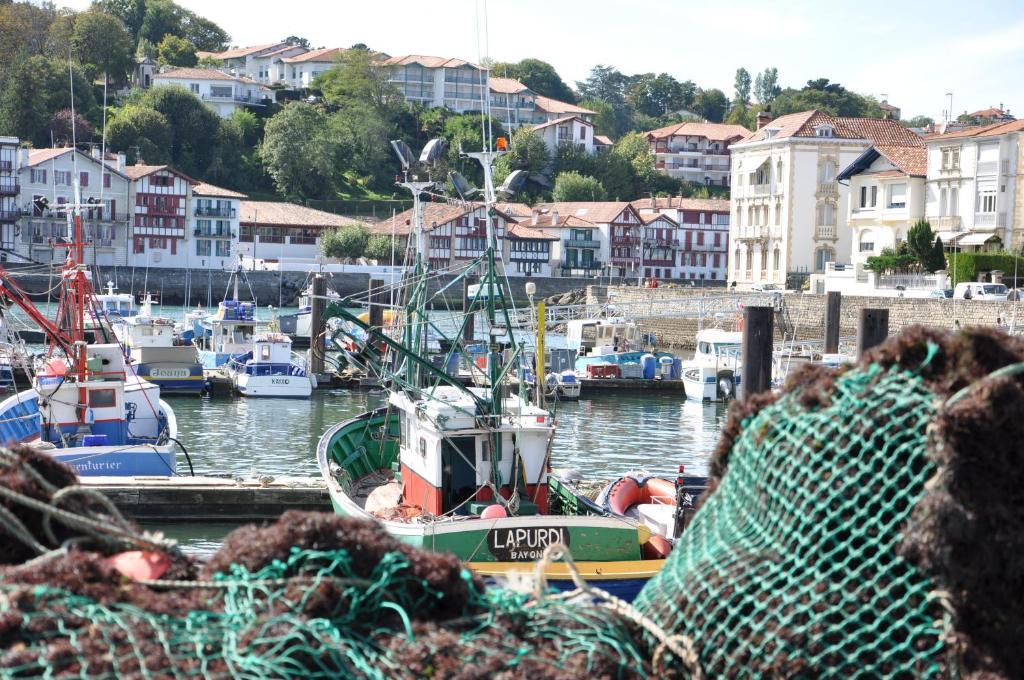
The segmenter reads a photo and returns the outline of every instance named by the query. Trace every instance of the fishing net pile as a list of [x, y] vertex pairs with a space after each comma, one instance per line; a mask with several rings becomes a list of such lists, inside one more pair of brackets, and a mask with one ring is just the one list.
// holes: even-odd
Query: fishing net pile
[[[840, 373], [812, 366], [793, 377], [781, 395], [763, 395], [734, 405], [711, 466], [712, 487], [661, 573], [648, 584], [632, 608], [593, 592], [589, 601], [485, 587], [453, 557], [410, 549], [371, 524], [322, 514], [286, 513], [275, 525], [237, 529], [213, 558], [201, 566], [138, 531], [100, 502], [72, 491], [73, 476], [44, 457], [18, 450], [0, 456], [0, 487], [44, 503], [32, 508], [1, 493], [0, 571], [0, 676], [141, 677], [577, 678], [688, 677], [1024, 677], [1024, 440], [1024, 382], [1013, 366], [1024, 361], [1024, 341], [991, 332], [948, 333], [913, 328], [872, 351], [858, 366]], [[162, 553], [165, 573], [147, 578], [125, 576], [110, 556], [131, 550]], [[111, 533], [47, 514], [51, 505], [110, 521]]]

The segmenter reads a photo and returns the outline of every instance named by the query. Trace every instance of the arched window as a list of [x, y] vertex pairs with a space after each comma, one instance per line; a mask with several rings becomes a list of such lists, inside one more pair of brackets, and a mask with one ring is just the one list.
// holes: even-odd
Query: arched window
[[780, 250], [778, 246], [775, 246], [773, 253], [773, 270], [777, 272], [780, 271]]
[[777, 191], [781, 191], [782, 187], [783, 169], [783, 163], [781, 158], [777, 161], [776, 168], [776, 175]]
[[825, 270], [826, 263], [834, 261], [834, 257], [835, 257], [833, 249], [828, 247], [817, 248], [815, 252], [815, 272], [821, 272]]
[[766, 247], [762, 247], [761, 252], [761, 272], [763, 273], [767, 271], [768, 265], [768, 252]]
[[863, 253], [874, 253], [875, 249], [875, 237], [872, 230], [867, 229], [860, 232], [858, 252]]

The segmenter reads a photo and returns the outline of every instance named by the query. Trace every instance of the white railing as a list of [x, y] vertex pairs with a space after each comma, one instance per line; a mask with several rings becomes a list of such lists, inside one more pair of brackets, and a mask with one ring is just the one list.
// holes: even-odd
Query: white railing
[[[651, 296], [650, 300], [613, 302], [604, 304], [556, 305], [546, 307], [547, 324], [559, 324], [572, 320], [598, 318], [617, 318], [638, 319], [661, 318], [712, 318], [715, 314], [734, 315], [741, 312], [743, 307], [752, 305], [773, 306], [775, 299], [771, 293], [747, 293], [740, 295], [714, 295], [704, 296], [692, 295], [669, 298]], [[513, 322], [522, 327], [530, 324], [530, 310], [523, 310]]]
[[996, 213], [976, 213], [974, 221], [976, 226], [995, 226], [996, 222]]
[[883, 274], [876, 277], [877, 287], [882, 288], [891, 288], [902, 287], [905, 289], [934, 289], [939, 287], [939, 277], [933, 274]]
[[833, 182], [824, 182], [818, 184], [818, 193], [823, 194], [829, 194], [829, 195], [838, 193], [837, 185]]
[[961, 218], [958, 214], [953, 216], [931, 217], [928, 218], [931, 224], [940, 229], [957, 230], [961, 227]]
[[770, 190], [770, 185], [765, 184], [763, 185], [753, 185], [753, 195], [765, 195], [769, 194]]

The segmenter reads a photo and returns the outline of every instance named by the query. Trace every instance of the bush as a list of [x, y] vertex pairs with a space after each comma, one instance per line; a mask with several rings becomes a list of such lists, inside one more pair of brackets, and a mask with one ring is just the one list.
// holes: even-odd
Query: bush
[[324, 232], [321, 241], [321, 250], [324, 257], [342, 260], [356, 259], [362, 256], [366, 250], [369, 239], [369, 231], [362, 225], [351, 225], [335, 229], [331, 229]]
[[959, 253], [954, 254], [949, 252], [946, 256], [951, 285], [961, 282], [978, 281], [978, 275], [997, 270], [1003, 271], [1006, 276], [1024, 275], [1024, 257], [1020, 257], [1007, 253]]

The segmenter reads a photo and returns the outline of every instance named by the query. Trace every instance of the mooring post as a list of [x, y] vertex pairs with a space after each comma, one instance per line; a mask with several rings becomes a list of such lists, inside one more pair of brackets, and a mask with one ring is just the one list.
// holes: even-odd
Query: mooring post
[[384, 324], [384, 310], [385, 294], [384, 281], [379, 279], [370, 279], [369, 284], [368, 296], [369, 306], [369, 324], [372, 328], [379, 329], [383, 328]]
[[474, 340], [475, 329], [474, 324], [475, 318], [475, 314], [469, 314], [472, 302], [472, 298], [469, 293], [469, 288], [477, 282], [477, 277], [473, 275], [465, 275], [463, 278], [463, 312], [466, 316], [463, 337], [464, 343], [472, 343]]
[[857, 336], [857, 355], [858, 359], [862, 357], [866, 351], [883, 342], [888, 336], [888, 330], [889, 310], [882, 308], [862, 308], [860, 312]]
[[771, 385], [772, 373], [774, 307], [749, 306], [744, 309], [744, 321], [741, 357], [742, 364], [741, 393], [744, 398], [769, 390]]
[[840, 332], [840, 323], [841, 293], [837, 291], [832, 291], [827, 294], [825, 317], [824, 353], [831, 354], [838, 353]]
[[312, 373], [319, 374], [324, 372], [324, 361], [323, 336], [325, 329], [324, 311], [326, 300], [326, 280], [322, 274], [316, 274], [313, 279], [313, 295], [311, 307], [310, 330], [310, 368]]

